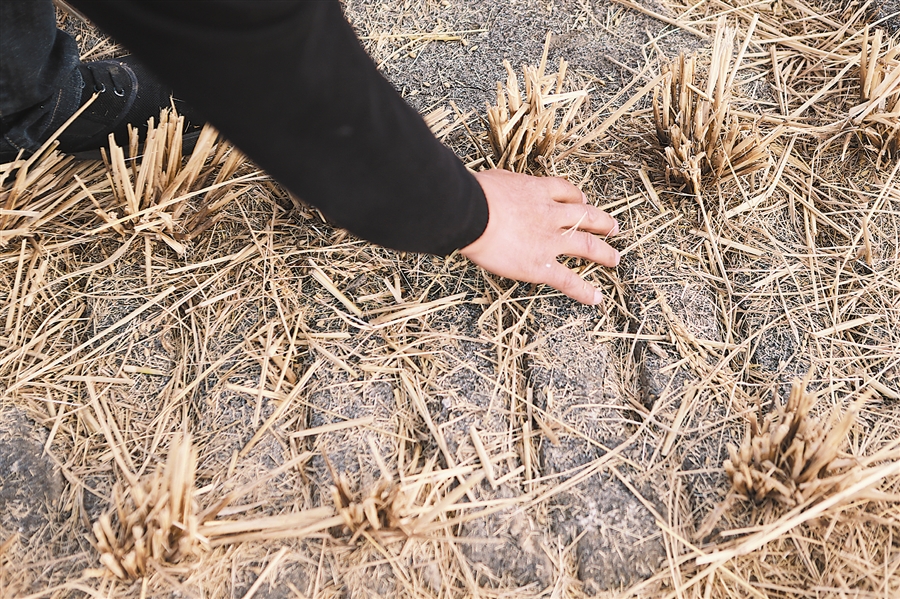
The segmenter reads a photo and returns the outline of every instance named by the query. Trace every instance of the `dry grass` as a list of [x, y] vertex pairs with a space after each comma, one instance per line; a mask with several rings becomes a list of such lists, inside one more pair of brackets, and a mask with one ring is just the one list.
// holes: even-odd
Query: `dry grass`
[[[841, 490], [849, 484], [846, 472], [838, 472], [856, 464], [851, 460], [836, 461], [838, 453], [846, 442], [846, 436], [862, 407], [871, 395], [864, 395], [854, 403], [842, 418], [837, 413], [826, 419], [816, 419], [809, 414], [816, 398], [804, 390], [803, 383], [794, 383], [786, 406], [780, 406], [766, 417], [761, 426], [755, 417], [751, 417], [749, 434], [744, 437], [739, 449], [729, 445], [730, 459], [723, 463], [725, 471], [731, 480], [734, 491], [740, 496], [759, 502], [771, 498], [791, 507], [801, 504], [834, 489]], [[830, 474], [834, 477], [823, 478], [822, 474]]]
[[879, 165], [891, 160], [900, 159], [900, 44], [890, 38], [885, 39], [883, 29], [876, 29], [871, 41], [869, 37], [869, 27], [865, 28], [859, 60], [859, 70], [860, 104], [852, 108], [849, 113], [854, 125], [860, 127], [860, 136], [863, 143], [871, 146], [878, 156], [877, 161]]
[[[297, 596], [496, 597], [583, 597], [576, 560], [578, 539], [566, 540], [551, 525], [570, 496], [600, 472], [619, 481], [647, 512], [668, 558], [648, 580], [605, 594], [623, 597], [889, 597], [900, 593], [900, 287], [900, 169], [896, 160], [896, 41], [868, 28], [862, 6], [789, 0], [773, 4], [711, 1], [669, 7], [682, 16], [662, 18], [707, 40], [695, 57], [664, 61], [653, 39], [642, 47], [650, 58], [604, 107], [589, 109], [586, 87], [566, 83], [568, 68], [526, 67], [524, 95], [511, 66], [482, 132], [473, 118], [440, 108], [428, 115], [430, 125], [470, 163], [567, 176], [622, 223], [623, 267], [612, 273], [574, 259], [566, 263], [607, 292], [602, 311], [577, 311], [551, 290], [495, 280], [458, 257], [405, 256], [363, 244], [289, 196], [208, 129], [194, 153], [182, 157], [174, 117], [163, 114], [146, 151], [111, 148], [106, 162], [76, 163], [47, 147], [34, 159], [0, 166], [0, 410], [19, 409], [40, 425], [47, 454], [66, 480], [56, 515], [34, 538], [0, 538], [0, 595], [34, 597]], [[554, 572], [548, 587], [486, 576], [470, 551], [506, 542], [498, 521], [537, 535]], [[469, 25], [439, 24], [370, 38], [378, 61], [462, 40]], [[651, 406], [642, 404], [642, 370], [653, 353], [665, 359], [664, 374], [676, 374]], [[596, 455], [565, 472], [548, 469], [548, 448], [568, 444]], [[602, 389], [580, 389], [576, 372], [603, 363]], [[477, 522], [491, 523], [482, 536], [469, 534]], [[810, 377], [787, 394], [787, 385], [808, 372]]]
[[113, 489], [114, 509], [102, 515], [92, 526], [102, 564], [119, 579], [128, 580], [146, 576], [150, 569], [148, 561], [152, 560], [160, 564], [173, 564], [192, 557], [199, 553], [201, 541], [198, 532], [198, 508], [195, 497], [196, 452], [191, 445], [190, 437], [173, 441], [165, 468], [158, 467], [154, 475], [147, 481], [134, 480], [125, 492], [118, 483]]
[[719, 19], [715, 35], [705, 91], [696, 80], [697, 56], [686, 57], [683, 51], [675, 62], [664, 62], [662, 69], [666, 77], [654, 94], [653, 107], [657, 136], [665, 154], [667, 183], [687, 184], [693, 192], [701, 189], [701, 176], [712, 172], [716, 177], [747, 175], [766, 167], [771, 161], [767, 146], [777, 138], [777, 131], [761, 139], [754, 123], [742, 123], [731, 111], [734, 80], [748, 46], [753, 27], [748, 33], [739, 53], [732, 64], [736, 29], [726, 26], [725, 16]]
[[[140, 152], [138, 134], [132, 129], [127, 153], [112, 140], [108, 150], [103, 152], [103, 164], [76, 162], [56, 151], [55, 138], [51, 138], [40, 151], [28, 159], [5, 164], [0, 176], [0, 185], [12, 178], [11, 184], [4, 191], [4, 211], [0, 218], [0, 246], [5, 246], [10, 238], [32, 235], [47, 224], [61, 219], [77, 204], [89, 200], [103, 224], [88, 233], [93, 236], [109, 229], [123, 236], [129, 234], [163, 242], [181, 256], [184, 252], [183, 241], [189, 241], [216, 223], [218, 210], [249, 189], [241, 183], [259, 178], [259, 171], [235, 178], [236, 169], [245, 162], [244, 157], [228, 143], [220, 140], [217, 132], [209, 126], [204, 127], [191, 154], [184, 156], [182, 150], [183, 118], [163, 110], [157, 124], [150, 118], [146, 140]], [[202, 197], [201, 208], [187, 212], [190, 198]], [[111, 194], [113, 210], [102, 206], [99, 199]], [[62, 193], [55, 187], [60, 180], [67, 182], [67, 188]]]
[[547, 168], [548, 162], [559, 147], [567, 145], [580, 124], [580, 111], [588, 98], [588, 90], [565, 91], [567, 63], [562, 58], [557, 73], [545, 73], [551, 37], [548, 33], [540, 65], [536, 67], [525, 65], [523, 74], [525, 89], [523, 96], [518, 79], [509, 61], [503, 61], [508, 74], [506, 84], [497, 82], [497, 106], [487, 106], [488, 133], [493, 155], [490, 166], [517, 172], [525, 172], [537, 166]]
[[698, 539], [708, 535], [735, 500], [751, 500], [760, 505], [769, 501], [791, 508], [800, 505], [810, 505], [844, 490], [864, 478], [869, 472], [862, 469], [862, 461], [846, 455], [839, 457], [847, 442], [847, 434], [853, 426], [861, 409], [871, 397], [871, 393], [865, 393], [851, 405], [843, 416], [835, 409], [828, 417], [814, 417], [810, 412], [816, 401], [815, 395], [806, 391], [807, 379], [793, 383], [787, 403], [766, 415], [761, 425], [753, 412], [749, 418], [749, 429], [738, 447], [728, 444], [729, 458], [723, 462], [724, 470], [731, 482], [731, 489], [722, 504], [710, 513], [695, 535]]

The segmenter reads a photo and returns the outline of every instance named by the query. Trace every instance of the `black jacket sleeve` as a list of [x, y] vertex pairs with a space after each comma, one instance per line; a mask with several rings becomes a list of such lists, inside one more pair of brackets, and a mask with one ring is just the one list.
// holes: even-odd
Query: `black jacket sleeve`
[[336, 1], [262, 0], [69, 0], [127, 48], [268, 173], [302, 199], [318, 207], [337, 224], [370, 241], [400, 250], [447, 254], [479, 238], [488, 221], [487, 204], [479, 184], [452, 152], [435, 139], [421, 118], [383, 78], [360, 45]]

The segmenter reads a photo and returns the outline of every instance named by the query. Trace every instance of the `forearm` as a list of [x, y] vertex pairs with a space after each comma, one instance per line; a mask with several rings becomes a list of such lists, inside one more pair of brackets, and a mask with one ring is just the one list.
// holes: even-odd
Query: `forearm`
[[406, 104], [382, 76], [360, 46], [336, 2], [265, 1], [225, 1], [73, 0], [74, 4], [129, 49], [209, 119], [220, 131], [270, 174], [299, 197], [321, 209], [339, 225], [368, 240], [396, 249], [444, 254], [469, 244], [481, 235], [487, 223], [487, 205], [480, 186], [457, 158], [434, 138], [418, 114]]

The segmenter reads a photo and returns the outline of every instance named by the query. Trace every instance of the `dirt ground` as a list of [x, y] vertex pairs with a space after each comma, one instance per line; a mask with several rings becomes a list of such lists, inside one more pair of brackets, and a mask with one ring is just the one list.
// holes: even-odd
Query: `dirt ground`
[[[5, 597], [773, 597], [891, 597], [900, 594], [900, 180], [896, 155], [884, 160], [863, 132], [829, 128], [857, 103], [861, 30], [870, 23], [899, 45], [900, 9], [896, 1], [641, 2], [630, 8], [609, 0], [345, 1], [345, 13], [386, 78], [422, 113], [453, 103], [467, 118], [444, 141], [475, 169], [487, 166], [486, 109], [507, 77], [504, 59], [517, 71], [540, 63], [548, 31], [547, 71], [568, 61], [568, 90], [589, 89], [590, 100], [578, 118], [600, 111], [595, 127], [655, 77], [666, 60], [694, 50], [708, 65], [717, 15], [725, 13], [746, 33], [754, 10], [763, 15], [738, 76], [734, 105], [766, 133], [787, 122], [762, 171], [736, 178], [704, 176], [702, 191], [670, 182], [648, 94], [626, 110], [604, 136], [568, 158], [529, 164], [529, 171], [566, 177], [620, 221], [622, 262], [615, 270], [566, 261], [607, 294], [600, 307], [579, 306], [548, 287], [514, 283], [482, 272], [460, 256], [402, 255], [355, 240], [242, 161], [216, 190], [229, 155], [213, 150], [194, 188], [204, 190], [174, 217], [180, 227], [225, 193], [232, 193], [206, 229], [168, 238], [150, 210], [140, 225], [106, 226], [124, 210], [104, 166], [48, 161], [18, 197], [15, 169], [0, 167], [0, 207], [56, 214], [26, 232], [0, 237], [0, 596]], [[828, 428], [855, 414], [821, 478], [779, 500], [736, 497], [724, 463], [763, 417], [785, 404], [793, 383], [809, 375], [808, 389], [819, 398], [808, 418]], [[119, 527], [140, 495], [135, 489], [170, 461], [181, 434], [189, 432], [196, 455], [184, 513], [203, 514], [228, 497], [210, 519], [172, 524], [166, 556], [149, 559], [140, 576], [115, 576], [96, 530], [105, 513]], [[74, 17], [61, 17], [91, 59], [120, 51]], [[138, 521], [149, 527], [177, 494], [168, 495]], [[116, 542], [132, 548], [134, 529], [121, 528]], [[782, 22], [791, 39], [767, 26]]]

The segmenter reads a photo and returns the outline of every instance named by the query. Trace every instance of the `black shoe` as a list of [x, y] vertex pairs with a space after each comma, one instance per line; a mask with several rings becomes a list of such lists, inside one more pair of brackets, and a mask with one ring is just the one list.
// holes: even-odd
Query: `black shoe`
[[185, 129], [183, 139], [183, 151], [191, 151], [205, 120], [184, 102], [173, 98], [171, 89], [161, 83], [131, 56], [124, 56], [117, 59], [84, 63], [78, 66], [83, 79], [83, 87], [80, 106], [84, 105], [96, 92], [98, 96], [85, 111], [66, 128], [59, 137], [59, 150], [82, 159], [100, 159], [100, 148], [107, 147], [109, 134], [114, 133], [117, 144], [127, 148], [129, 124], [139, 131], [142, 142], [146, 134], [147, 121], [151, 116], [158, 122], [161, 109], [174, 105], [178, 114], [185, 117]]

